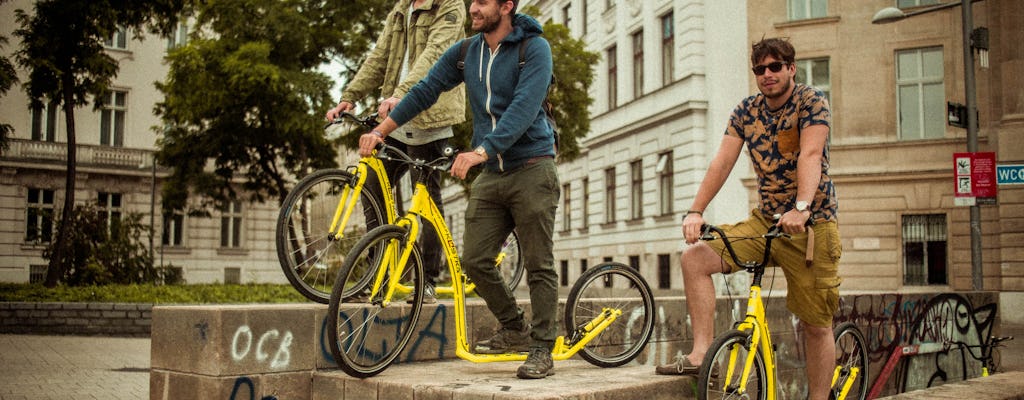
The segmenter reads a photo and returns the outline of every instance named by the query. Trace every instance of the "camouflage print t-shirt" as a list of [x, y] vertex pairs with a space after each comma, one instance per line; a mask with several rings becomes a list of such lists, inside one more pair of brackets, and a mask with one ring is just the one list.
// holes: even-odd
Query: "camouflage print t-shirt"
[[[797, 160], [800, 153], [800, 135], [802, 130], [813, 125], [831, 125], [831, 115], [828, 102], [820, 90], [797, 83], [790, 99], [778, 110], [769, 110], [763, 95], [758, 94], [745, 99], [732, 113], [725, 134], [744, 139], [758, 180], [760, 203], [759, 207], [763, 214], [770, 218], [775, 214], [781, 214], [794, 208], [797, 191]], [[810, 209], [816, 219], [836, 219], [837, 201], [834, 185], [829, 175], [829, 151], [827, 143], [823, 150], [821, 178]]]

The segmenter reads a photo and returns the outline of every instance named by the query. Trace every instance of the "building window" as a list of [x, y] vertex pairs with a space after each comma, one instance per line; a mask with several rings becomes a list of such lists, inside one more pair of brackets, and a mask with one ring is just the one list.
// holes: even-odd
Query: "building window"
[[122, 213], [122, 194], [116, 193], [99, 192], [97, 203], [100, 217], [105, 223], [108, 234], [114, 235], [117, 230], [117, 225], [120, 221]]
[[940, 0], [897, 0], [897, 7], [902, 8], [907, 8], [920, 6], [927, 5], [931, 5], [938, 4]]
[[791, 20], [798, 20], [816, 18], [821, 18], [827, 16], [828, 0], [788, 0], [789, 18]]
[[120, 147], [124, 146], [125, 119], [127, 108], [126, 98], [128, 92], [114, 90], [108, 96], [104, 98], [101, 112], [100, 141], [101, 145]]
[[586, 259], [581, 259], [580, 262], [580, 274], [582, 275], [588, 268], [588, 260]]
[[912, 140], [938, 138], [944, 137], [946, 120], [946, 110], [944, 88], [943, 54], [941, 46], [932, 48], [916, 49], [898, 51], [896, 56], [899, 136], [900, 140]]
[[224, 284], [240, 284], [241, 280], [240, 267], [224, 267]]
[[606, 52], [606, 58], [608, 67], [607, 71], [608, 79], [607, 83], [608, 85], [608, 98], [607, 100], [609, 109], [613, 109], [617, 107], [617, 55], [616, 46], [611, 46]]
[[582, 197], [581, 214], [582, 212], [581, 221], [581, 226], [584, 230], [589, 227], [589, 178], [583, 178], [581, 185]]
[[562, 212], [563, 231], [569, 231], [571, 228], [571, 184], [567, 183], [562, 185], [562, 194], [563, 204], [562, 208], [563, 214]]
[[58, 126], [57, 115], [59, 108], [56, 101], [50, 101], [45, 103], [40, 107], [33, 107], [31, 111], [32, 116], [31, 139], [35, 141], [55, 142], [56, 138], [57, 128]]
[[674, 213], [673, 200], [673, 187], [674, 183], [673, 158], [673, 153], [670, 151], [659, 155], [656, 171], [659, 181], [659, 195], [660, 211], [661, 215], [668, 215]]
[[664, 87], [670, 84], [674, 79], [674, 14], [671, 12], [661, 17], [661, 47], [662, 81]]
[[671, 275], [670, 254], [658, 254], [658, 280], [657, 284], [659, 289], [671, 289]]
[[942, 214], [929, 214], [925, 215], [903, 215], [902, 222], [904, 277], [904, 285], [944, 285], [948, 283], [947, 274], [947, 239], [946, 216]]
[[221, 247], [228, 248], [241, 248], [241, 243], [242, 209], [242, 203], [239, 201], [231, 201], [222, 209], [221, 224]]
[[[613, 275], [611, 274], [607, 274], [603, 276], [604, 282], [604, 287], [609, 288], [613, 287]], [[603, 263], [608, 263], [613, 261], [612, 257], [603, 257]]]
[[54, 224], [54, 190], [28, 188], [26, 207], [26, 219], [25, 242], [44, 243], [49, 243], [52, 239]]
[[562, 24], [571, 30], [571, 3], [566, 3], [562, 9]]
[[181, 21], [176, 25], [175, 29], [168, 38], [167, 46], [167, 50], [171, 50], [186, 45], [188, 40], [189, 27], [187, 21]]
[[613, 167], [605, 170], [605, 222], [610, 223], [615, 222], [615, 214], [616, 206], [615, 201], [616, 195], [615, 168]]
[[108, 48], [115, 49], [123, 50], [127, 49], [127, 33], [125, 29], [119, 26], [114, 33], [110, 37], [104, 41], [104, 46]]
[[177, 247], [182, 246], [183, 242], [184, 224], [184, 214], [180, 212], [175, 212], [164, 215], [163, 220], [162, 245], [169, 246]]
[[644, 55], [643, 48], [643, 32], [642, 30], [632, 34], [633, 62], [633, 98], [636, 99], [642, 96], [644, 91], [643, 85], [644, 79], [644, 64], [643, 59]]
[[830, 67], [829, 58], [820, 58], [816, 59], [797, 60], [795, 63], [796, 67], [795, 82], [819, 89], [823, 92], [827, 100], [831, 103], [830, 93], [831, 89], [830, 82]]
[[48, 270], [48, 265], [30, 265], [29, 270], [30, 274], [29, 279], [29, 284], [41, 284], [45, 282], [46, 274], [47, 268]]
[[569, 287], [569, 275], [568, 277], [569, 261], [567, 260], [560, 260], [560, 286], [565, 287]]
[[643, 217], [643, 197], [642, 160], [636, 160], [631, 163], [630, 168], [631, 183], [630, 198], [630, 217], [635, 220]]
[[612, 9], [615, 5], [615, 0], [605, 0], [605, 9], [608, 10]]

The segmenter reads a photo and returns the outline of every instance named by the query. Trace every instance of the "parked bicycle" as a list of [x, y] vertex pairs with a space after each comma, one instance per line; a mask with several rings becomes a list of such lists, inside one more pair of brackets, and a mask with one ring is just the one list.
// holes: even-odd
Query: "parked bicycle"
[[[345, 257], [354, 246], [370, 229], [395, 222], [400, 212], [400, 205], [380, 159], [371, 156], [362, 158], [357, 164], [346, 169], [329, 169], [317, 171], [301, 179], [287, 196], [279, 212], [276, 227], [276, 243], [278, 259], [286, 277], [293, 287], [310, 300], [325, 304], [329, 301], [333, 284]], [[523, 260], [519, 257], [518, 238], [514, 231], [506, 240], [496, 259], [496, 265], [500, 268], [509, 288], [513, 290], [518, 286], [524, 271]], [[373, 116], [362, 118], [344, 111], [324, 129], [338, 128], [334, 125], [352, 122], [368, 130], [374, 128], [378, 122]], [[362, 271], [363, 280], [349, 287], [342, 295], [347, 299], [363, 292], [370, 283], [370, 271]], [[371, 173], [377, 177], [381, 190], [378, 196], [373, 196], [364, 184]], [[451, 293], [451, 287], [438, 285], [437, 294]]]
[[[720, 228], [706, 224], [702, 230], [701, 240], [722, 240], [726, 249], [736, 264], [752, 274], [752, 282], [750, 288], [745, 319], [735, 324], [734, 328], [716, 337], [705, 356], [698, 375], [697, 386], [698, 399], [776, 399], [779, 385], [776, 370], [776, 355], [769, 328], [761, 292], [761, 280], [770, 258], [772, 240], [790, 236], [774, 226], [760, 237], [728, 237]], [[833, 329], [836, 342], [836, 365], [832, 381], [832, 398], [864, 400], [867, 386], [868, 368], [867, 351], [863, 335], [853, 323], [844, 323]], [[761, 261], [740, 261], [732, 246], [732, 241], [765, 239], [764, 255]]]
[[[456, 356], [472, 362], [521, 361], [527, 359], [527, 353], [477, 354], [470, 352], [463, 285], [468, 284], [451, 233], [426, 189], [425, 180], [428, 174], [448, 171], [453, 150], [445, 157], [432, 161], [414, 160], [396, 149], [381, 145], [376, 156], [400, 161], [419, 171], [410, 210], [393, 224], [381, 226], [366, 234], [345, 258], [333, 288], [327, 315], [328, 340], [331, 353], [341, 369], [352, 376], [366, 378], [384, 371], [403, 351], [414, 333], [422, 306], [421, 296], [424, 279], [417, 242], [425, 223], [434, 226], [440, 238], [453, 284]], [[653, 331], [655, 310], [653, 296], [647, 283], [637, 270], [620, 263], [606, 262], [584, 272], [571, 289], [565, 307], [564, 323], [566, 334], [557, 338], [552, 353], [553, 360], [564, 360], [578, 353], [586, 360], [601, 367], [614, 367], [628, 363], [643, 351]], [[344, 294], [362, 279], [361, 270], [377, 271], [372, 280], [369, 300], [362, 303], [343, 303]]]

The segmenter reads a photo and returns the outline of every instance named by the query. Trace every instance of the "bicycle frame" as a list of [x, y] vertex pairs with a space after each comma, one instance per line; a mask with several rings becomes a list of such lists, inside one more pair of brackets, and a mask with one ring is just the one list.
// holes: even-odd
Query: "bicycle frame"
[[355, 185], [345, 187], [336, 209], [329, 229], [330, 235], [330, 240], [340, 240], [343, 236], [343, 229], [347, 225], [353, 211], [356, 207], [360, 195], [364, 187], [368, 172], [372, 170], [377, 177], [381, 187], [386, 215], [386, 223], [393, 223], [397, 217], [394, 197], [388, 177], [380, 160], [372, 155], [362, 158], [357, 165], [350, 167], [350, 171], [358, 178]]
[[[394, 239], [384, 251], [382, 268], [378, 268], [371, 291], [371, 299], [382, 290], [386, 291], [382, 301], [385, 306], [391, 302], [391, 298], [396, 292], [412, 290], [398, 282], [415, 245], [415, 241], [422, 229], [420, 219], [424, 220], [435, 228], [442, 244], [450, 273], [453, 278], [451, 290], [453, 295], [456, 333], [456, 357], [475, 363], [526, 360], [528, 354], [522, 353], [490, 354], [477, 354], [470, 351], [467, 330], [465, 299], [465, 293], [469, 290], [453, 238], [442, 215], [429, 195], [423, 182], [417, 182], [412, 199], [412, 206], [406, 215], [396, 221], [396, 225], [406, 227], [409, 231], [408, 238], [413, 238], [402, 243]], [[554, 360], [564, 360], [570, 358], [612, 323], [622, 312], [621, 309], [606, 309], [585, 326], [583, 336], [571, 345], [567, 344], [564, 336], [558, 336], [551, 354]]]
[[[735, 328], [740, 331], [751, 331], [751, 349], [758, 349], [762, 353], [766, 371], [770, 371], [770, 377], [766, 378], [767, 394], [767, 399], [772, 400], [776, 399], [776, 383], [777, 377], [775, 367], [776, 356], [774, 352], [766, 316], [764, 304], [761, 294], [760, 279], [760, 272], [755, 278], [757, 282], [751, 285], [747, 305], [747, 314], [743, 321], [737, 323]], [[742, 376], [748, 376], [752, 371], [756, 351], [749, 351], [743, 365]], [[731, 382], [735, 364], [737, 362], [735, 352], [730, 357], [726, 376], [724, 382]], [[747, 379], [743, 379], [739, 389], [741, 393], [746, 392]]]

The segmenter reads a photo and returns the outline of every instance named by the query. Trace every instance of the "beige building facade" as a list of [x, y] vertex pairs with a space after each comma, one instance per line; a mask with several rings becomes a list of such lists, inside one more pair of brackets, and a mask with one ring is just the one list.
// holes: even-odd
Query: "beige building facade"
[[[840, 195], [840, 223], [844, 252], [840, 268], [846, 290], [971, 290], [972, 286], [970, 207], [956, 205], [953, 153], [967, 151], [967, 130], [947, 125], [946, 102], [966, 104], [961, 8], [957, 6], [918, 15], [890, 24], [872, 24], [873, 14], [886, 7], [899, 7], [910, 14], [949, 1], [923, 0], [786, 0], [752, 1], [747, 1], [749, 42], [772, 36], [789, 37], [797, 50], [797, 63], [809, 83], [828, 89], [834, 117], [831, 139], [832, 175]], [[988, 54], [975, 53], [979, 127], [978, 151], [996, 153], [997, 164], [1024, 164], [1024, 47], [1020, 46], [1024, 38], [1024, 3], [1014, 0], [988, 0], [973, 3], [973, 26], [989, 29]], [[1000, 185], [996, 205], [981, 205], [983, 289], [1005, 291], [1004, 299], [1016, 299], [1024, 285], [1024, 185]]]

